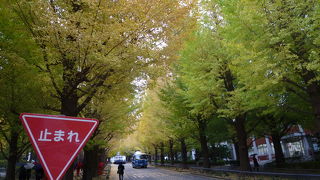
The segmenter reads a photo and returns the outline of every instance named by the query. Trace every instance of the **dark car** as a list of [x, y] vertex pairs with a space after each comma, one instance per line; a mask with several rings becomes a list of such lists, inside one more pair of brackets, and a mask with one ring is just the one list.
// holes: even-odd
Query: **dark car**
[[123, 160], [116, 160], [115, 159], [114, 164], [125, 164], [127, 162]]
[[147, 168], [148, 164], [148, 160], [149, 156], [147, 154], [143, 153], [138, 152], [140, 153], [136, 153], [133, 155], [132, 162], [132, 167], [135, 168]]
[[147, 168], [148, 164], [147, 160], [143, 159], [139, 159], [141, 160], [136, 160], [132, 161], [132, 167], [135, 168]]

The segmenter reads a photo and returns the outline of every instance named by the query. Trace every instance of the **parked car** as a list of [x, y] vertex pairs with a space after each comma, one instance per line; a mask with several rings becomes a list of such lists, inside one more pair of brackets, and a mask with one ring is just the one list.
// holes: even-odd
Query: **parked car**
[[4, 179], [6, 176], [6, 169], [2, 167], [0, 167], [0, 179]]

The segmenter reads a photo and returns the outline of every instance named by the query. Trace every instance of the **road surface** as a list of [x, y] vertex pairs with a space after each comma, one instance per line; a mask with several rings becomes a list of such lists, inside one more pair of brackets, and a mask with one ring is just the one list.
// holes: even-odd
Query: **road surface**
[[[151, 167], [139, 169], [136, 169], [132, 168], [131, 163], [127, 163], [126, 165], [125, 163], [125, 169], [124, 180], [216, 180], [213, 178], [203, 176], [195, 175], [194, 175], [187, 172], [180, 172], [159, 168]], [[113, 164], [112, 163], [111, 170], [111, 174], [110, 179], [113, 180], [117, 180], [119, 179], [117, 173], [117, 165]]]

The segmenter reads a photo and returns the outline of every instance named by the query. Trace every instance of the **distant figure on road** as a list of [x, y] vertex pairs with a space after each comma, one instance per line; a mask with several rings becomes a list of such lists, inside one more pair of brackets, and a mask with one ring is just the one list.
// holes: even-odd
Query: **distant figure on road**
[[124, 169], [125, 169], [122, 163], [120, 163], [118, 167], [118, 171], [117, 172], [119, 175], [119, 180], [123, 180]]

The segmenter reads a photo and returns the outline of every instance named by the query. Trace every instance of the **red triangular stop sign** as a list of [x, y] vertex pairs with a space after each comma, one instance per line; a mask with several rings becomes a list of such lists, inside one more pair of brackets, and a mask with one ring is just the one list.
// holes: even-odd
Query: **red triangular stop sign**
[[39, 158], [48, 178], [52, 180], [57, 180], [61, 179], [80, 151], [84, 146], [98, 125], [98, 121], [94, 119], [83, 118], [63, 116], [51, 115], [36, 114], [26, 113], [22, 113], [20, 116], [24, 127], [26, 130], [34, 148]]

